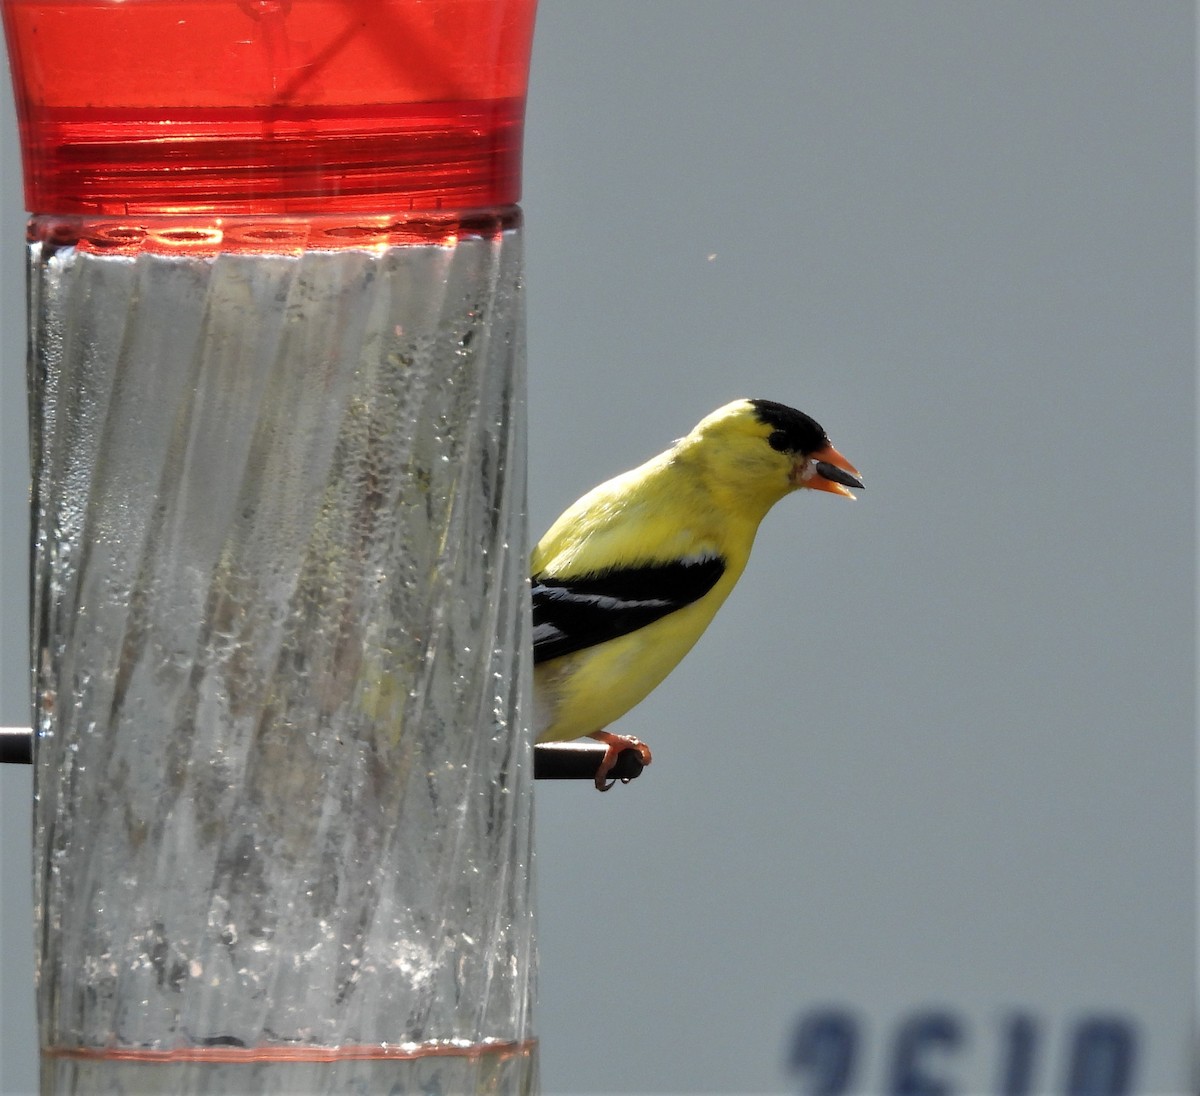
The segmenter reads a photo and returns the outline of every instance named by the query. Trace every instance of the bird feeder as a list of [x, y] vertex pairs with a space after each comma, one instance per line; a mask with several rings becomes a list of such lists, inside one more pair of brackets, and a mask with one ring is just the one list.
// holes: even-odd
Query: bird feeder
[[527, 1092], [537, 1084], [530, 1016], [534, 936], [530, 873], [532, 757], [523, 711], [528, 671], [520, 158], [534, 0], [84, 0], [69, 4], [3, 0], [3, 16], [19, 111], [28, 210], [29, 361], [34, 525], [33, 616], [37, 992], [43, 1092]]

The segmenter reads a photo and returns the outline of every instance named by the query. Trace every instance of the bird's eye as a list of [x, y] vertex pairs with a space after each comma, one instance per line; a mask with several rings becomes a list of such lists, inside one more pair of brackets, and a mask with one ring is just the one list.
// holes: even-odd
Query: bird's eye
[[787, 452], [789, 449], [787, 432], [781, 430], [775, 430], [767, 438], [768, 444], [774, 449], [781, 452]]

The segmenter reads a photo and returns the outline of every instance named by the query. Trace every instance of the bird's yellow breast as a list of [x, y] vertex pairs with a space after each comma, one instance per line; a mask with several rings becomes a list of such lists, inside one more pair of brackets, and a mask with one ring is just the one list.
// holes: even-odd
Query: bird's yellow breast
[[626, 635], [535, 666], [535, 737], [540, 741], [569, 740], [601, 730], [627, 713], [657, 687], [696, 643], [738, 579], [742, 566], [728, 568], [713, 589], [697, 601]]

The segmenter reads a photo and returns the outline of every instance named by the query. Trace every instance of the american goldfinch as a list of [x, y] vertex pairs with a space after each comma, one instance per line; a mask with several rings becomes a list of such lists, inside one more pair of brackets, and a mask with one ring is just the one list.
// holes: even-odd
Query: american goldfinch
[[604, 791], [613, 785], [607, 776], [620, 751], [633, 746], [648, 765], [651, 751], [637, 739], [604, 730], [648, 695], [693, 647], [743, 572], [760, 522], [775, 502], [797, 489], [821, 490], [854, 498], [848, 487], [863, 488], [857, 470], [831, 444], [822, 426], [804, 413], [773, 401], [740, 399], [706, 416], [688, 435], [651, 460], [594, 488], [566, 510], [537, 543], [531, 558], [534, 641], [534, 728], [537, 741], [559, 741], [588, 736], [608, 745], [595, 786]]

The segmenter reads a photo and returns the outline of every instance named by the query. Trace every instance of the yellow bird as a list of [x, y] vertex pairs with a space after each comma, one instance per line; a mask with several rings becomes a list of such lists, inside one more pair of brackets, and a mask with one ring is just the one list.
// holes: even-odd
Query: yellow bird
[[566, 510], [539, 541], [531, 558], [534, 637], [534, 726], [536, 741], [561, 741], [588, 735], [608, 746], [595, 783], [602, 792], [613, 785], [607, 776], [621, 750], [633, 747], [648, 765], [651, 751], [640, 740], [604, 730], [648, 695], [693, 647], [743, 572], [759, 525], [775, 501], [800, 488], [854, 496], [848, 488], [864, 488], [857, 471], [831, 444], [822, 426], [804, 413], [773, 401], [740, 399], [716, 410], [665, 452], [591, 490]]

